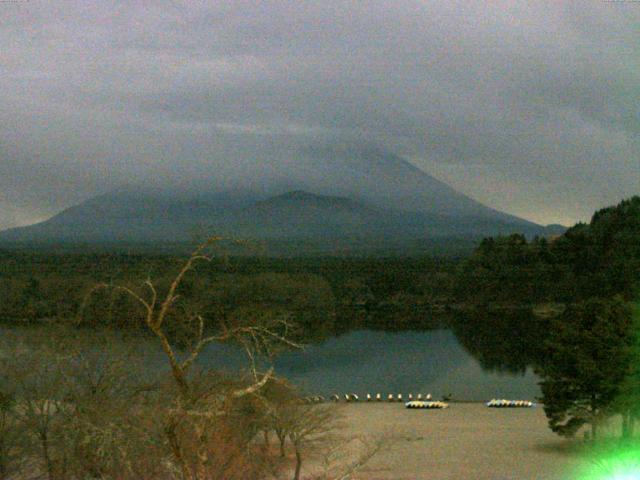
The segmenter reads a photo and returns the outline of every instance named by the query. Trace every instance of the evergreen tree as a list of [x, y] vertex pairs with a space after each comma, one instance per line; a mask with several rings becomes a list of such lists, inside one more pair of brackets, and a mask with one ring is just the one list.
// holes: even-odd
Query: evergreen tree
[[572, 436], [585, 424], [591, 425], [592, 438], [596, 439], [598, 423], [612, 413], [624, 379], [627, 375], [632, 356], [633, 338], [631, 309], [627, 303], [618, 296], [611, 299], [592, 299], [569, 307], [563, 315], [552, 321], [546, 348], [547, 358], [537, 372], [541, 379], [544, 408], [551, 429], [562, 436]]
[[631, 356], [625, 378], [622, 383], [618, 397], [615, 403], [615, 410], [621, 414], [622, 418], [622, 437], [628, 439], [633, 437], [635, 424], [640, 418], [640, 300], [633, 305], [632, 316], [632, 339]]

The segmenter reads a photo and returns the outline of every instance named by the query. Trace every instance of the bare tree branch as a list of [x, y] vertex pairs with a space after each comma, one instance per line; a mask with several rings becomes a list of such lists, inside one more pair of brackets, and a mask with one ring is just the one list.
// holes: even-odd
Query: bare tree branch
[[242, 397], [256, 392], [264, 386], [273, 376], [274, 371], [274, 367], [271, 367], [263, 377], [260, 381], [244, 389], [234, 391], [232, 394], [233, 397], [236, 398]]

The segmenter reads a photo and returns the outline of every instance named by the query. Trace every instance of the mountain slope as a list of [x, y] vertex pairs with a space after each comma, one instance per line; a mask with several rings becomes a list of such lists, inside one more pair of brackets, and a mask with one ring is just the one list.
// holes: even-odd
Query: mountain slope
[[94, 198], [82, 204], [72, 207], [44, 222], [35, 225], [0, 232], [0, 242], [146, 242], [187, 241], [196, 236], [214, 232], [219, 234], [247, 238], [278, 239], [366, 238], [377, 239], [387, 238], [400, 239], [436, 238], [450, 236], [478, 236], [521, 232], [531, 235], [546, 233], [542, 227], [479, 216], [458, 217], [377, 208], [349, 198], [313, 194], [302, 191], [294, 191], [249, 204], [231, 205], [205, 198], [178, 199], [174, 197], [138, 195], [119, 192]]
[[382, 219], [381, 213], [359, 202], [343, 197], [318, 195], [298, 190], [257, 202], [249, 207], [238, 212], [234, 220], [235, 230], [247, 235], [271, 238], [284, 237], [335, 237], [361, 235], [366, 233]]
[[184, 241], [211, 232], [240, 237], [263, 238], [367, 238], [433, 238], [447, 236], [491, 235], [519, 232], [531, 235], [545, 234], [544, 228], [531, 222], [489, 208], [444, 184], [397, 156], [373, 148], [332, 146], [310, 148], [298, 152], [294, 162], [286, 159], [275, 161], [269, 166], [269, 174], [255, 178], [247, 174], [233, 183], [227, 178], [215, 178], [196, 188], [176, 189], [166, 185], [122, 189], [90, 199], [36, 225], [0, 232], [0, 241], [19, 242], [49, 241], [62, 242], [113, 242]]
[[418, 212], [430, 215], [444, 215], [450, 217], [484, 217], [519, 224], [527, 224], [533, 226], [532, 222], [492, 209], [470, 198], [431, 176], [395, 154], [369, 146], [333, 145], [329, 147], [308, 148], [302, 162], [307, 181], [312, 191], [357, 198], [380, 208], [411, 212]]

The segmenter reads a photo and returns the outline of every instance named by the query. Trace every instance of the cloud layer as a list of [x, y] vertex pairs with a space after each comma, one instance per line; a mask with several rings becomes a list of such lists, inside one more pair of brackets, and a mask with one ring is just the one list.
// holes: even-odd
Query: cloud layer
[[639, 192], [640, 179], [640, 33], [640, 2], [429, 2], [401, 0], [390, 2], [325, 0], [321, 2], [277, 1], [160, 2], [55, 1], [0, 2], [0, 228], [32, 222], [99, 192], [135, 181], [186, 184], [210, 175], [226, 178], [256, 174], [251, 165], [273, 161], [273, 146], [299, 146], [309, 142], [372, 142], [403, 156], [417, 166], [488, 205], [543, 223], [586, 220], [594, 209]]

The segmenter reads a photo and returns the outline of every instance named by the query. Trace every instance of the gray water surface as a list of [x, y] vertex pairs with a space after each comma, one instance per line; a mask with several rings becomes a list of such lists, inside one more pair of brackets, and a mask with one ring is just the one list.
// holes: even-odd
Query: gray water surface
[[[483, 401], [492, 398], [533, 399], [540, 395], [537, 377], [529, 370], [523, 375], [503, 374], [484, 371], [475, 359], [461, 347], [453, 333], [447, 330], [393, 332], [361, 330], [328, 339], [322, 343], [308, 346], [302, 351], [288, 352], [279, 356], [275, 362], [276, 372], [309, 393], [323, 395], [353, 393], [361, 395], [378, 392], [384, 394], [432, 393], [435, 399], [447, 394], [452, 394], [454, 399]], [[201, 365], [229, 369], [242, 364], [242, 355], [230, 346], [213, 345], [201, 356]]]
[[[389, 332], [385, 331], [359, 330], [328, 339], [321, 343], [308, 345], [304, 350], [282, 353], [275, 361], [276, 373], [308, 393], [324, 395], [354, 393], [361, 395], [380, 393], [386, 397], [387, 394], [430, 393], [436, 398], [449, 394], [455, 399], [481, 401], [493, 398], [535, 399], [540, 393], [536, 376], [529, 370], [524, 375], [502, 374], [483, 370], [478, 362], [461, 346], [453, 332], [444, 330]], [[247, 360], [240, 348], [225, 344], [211, 344], [201, 352], [198, 362], [200, 367], [226, 371], [234, 374], [247, 365]], [[153, 371], [168, 369], [166, 358], [155, 341], [148, 339], [131, 340], [128, 344], [141, 356], [140, 363]], [[25, 338], [36, 334], [39, 329], [11, 328], [0, 328], [0, 337], [15, 348]], [[92, 332], [80, 331], [75, 334], [91, 337]]]

